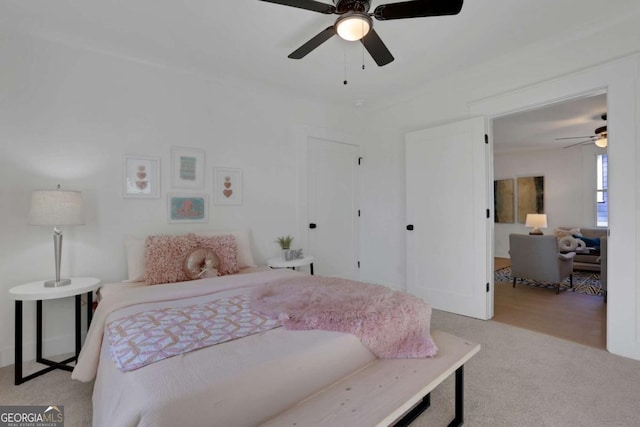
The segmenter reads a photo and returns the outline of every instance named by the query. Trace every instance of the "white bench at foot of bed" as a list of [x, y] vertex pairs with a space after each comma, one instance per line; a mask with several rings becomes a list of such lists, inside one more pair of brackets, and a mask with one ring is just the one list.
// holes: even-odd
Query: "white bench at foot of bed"
[[333, 427], [407, 425], [430, 406], [430, 392], [454, 372], [456, 373], [455, 389], [455, 417], [449, 426], [458, 426], [463, 424], [463, 365], [480, 350], [480, 345], [440, 331], [432, 331], [432, 336], [439, 349], [436, 357], [429, 359], [379, 359], [304, 400], [267, 422], [264, 426], [280, 427], [287, 426], [307, 427], [314, 426], [329, 426]]

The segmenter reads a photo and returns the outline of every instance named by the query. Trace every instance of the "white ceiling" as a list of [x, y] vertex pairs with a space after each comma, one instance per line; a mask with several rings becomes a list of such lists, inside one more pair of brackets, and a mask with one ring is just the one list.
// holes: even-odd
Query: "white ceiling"
[[498, 118], [493, 121], [493, 131], [494, 153], [563, 148], [578, 143], [589, 139], [585, 138], [558, 141], [557, 138], [578, 137], [587, 137], [595, 135], [595, 129], [608, 124], [600, 117], [607, 112], [607, 103], [606, 94], [594, 96], [558, 103], [541, 108]]
[[[423, 83], [508, 53], [530, 44], [562, 39], [640, 10], [639, 0], [467, 0], [458, 16], [437, 17], [373, 22], [377, 31], [395, 57], [395, 62], [380, 68], [365, 54], [366, 71], [361, 70], [363, 51], [359, 42], [346, 42], [335, 36], [302, 60], [290, 60], [286, 56], [323, 29], [334, 23], [336, 15], [327, 15], [255, 0], [0, 0], [0, 28], [17, 30], [84, 47], [192, 70], [221, 78], [229, 77], [253, 80], [324, 102], [352, 105], [359, 99], [370, 105], [409, 93]], [[373, 0], [372, 8], [387, 2]], [[342, 83], [345, 77], [345, 57], [348, 86]]]

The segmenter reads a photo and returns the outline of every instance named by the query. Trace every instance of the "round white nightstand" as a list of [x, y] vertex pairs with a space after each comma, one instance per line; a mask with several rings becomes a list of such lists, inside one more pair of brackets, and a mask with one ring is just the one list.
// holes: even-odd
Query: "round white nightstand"
[[314, 276], [314, 265], [313, 267], [314, 257], [312, 256], [305, 256], [304, 258], [288, 261], [286, 261], [281, 258], [272, 258], [267, 261], [267, 265], [272, 268], [287, 268], [295, 270], [296, 267], [300, 267], [304, 266], [309, 265], [310, 269], [310, 274]]
[[[32, 282], [13, 287], [9, 291], [10, 296], [15, 302], [15, 384], [18, 385], [50, 371], [57, 369], [72, 371], [73, 367], [68, 365], [71, 361], [76, 361], [81, 349], [81, 295], [87, 293], [87, 326], [91, 323], [93, 311], [92, 304], [93, 291], [100, 287], [100, 279], [88, 277], [76, 277], [71, 279], [71, 284], [59, 287], [44, 287], [44, 281]], [[75, 296], [75, 356], [60, 362], [51, 361], [42, 357], [42, 301], [46, 300], [63, 298]], [[36, 301], [37, 330], [36, 343], [36, 362], [50, 366], [49, 367], [22, 378], [22, 301]]]

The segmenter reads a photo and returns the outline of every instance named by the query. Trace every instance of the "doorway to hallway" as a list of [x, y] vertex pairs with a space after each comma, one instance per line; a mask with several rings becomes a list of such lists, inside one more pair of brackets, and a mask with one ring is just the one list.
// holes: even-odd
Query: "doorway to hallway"
[[[496, 271], [509, 265], [509, 243], [511, 234], [527, 234], [531, 230], [525, 226], [525, 216], [530, 213], [544, 214], [548, 223], [542, 232], [550, 236], [560, 227], [579, 228], [607, 227], [608, 213], [606, 174], [600, 173], [598, 158], [607, 155], [607, 144], [599, 144], [602, 136], [596, 131], [604, 126], [606, 139], [606, 122], [601, 118], [607, 114], [607, 93], [596, 93], [494, 118], [492, 123], [494, 147], [493, 162], [495, 182], [512, 184], [493, 195], [497, 199], [494, 229], [494, 255]], [[495, 274], [494, 320], [533, 330], [599, 348], [606, 348], [606, 306], [602, 296], [587, 295], [575, 292], [562, 292], [559, 296], [549, 289], [518, 285], [514, 288], [504, 274]], [[527, 177], [536, 177], [541, 183], [534, 211], [523, 209], [527, 204], [526, 193], [521, 191], [520, 181], [526, 182]], [[602, 209], [604, 222], [599, 222]], [[599, 198], [599, 190], [603, 190], [604, 196]], [[594, 280], [598, 283], [598, 272]]]

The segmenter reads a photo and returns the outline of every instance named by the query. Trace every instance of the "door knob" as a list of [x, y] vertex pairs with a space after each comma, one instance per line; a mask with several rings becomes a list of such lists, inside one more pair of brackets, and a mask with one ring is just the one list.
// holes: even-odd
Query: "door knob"
[[315, 223], [310, 223], [309, 226], [310, 229], [314, 229], [318, 227], [317, 226]]
[[410, 224], [406, 226], [406, 228], [408, 231], [412, 231], [414, 230], [414, 226], [411, 224]]

